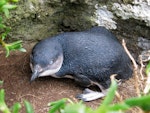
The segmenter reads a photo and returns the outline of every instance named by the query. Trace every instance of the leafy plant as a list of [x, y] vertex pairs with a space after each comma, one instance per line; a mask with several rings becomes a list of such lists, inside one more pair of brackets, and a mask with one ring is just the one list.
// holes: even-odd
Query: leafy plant
[[[19, 111], [21, 108], [21, 104], [17, 102], [10, 108], [8, 107], [5, 101], [5, 93], [4, 89], [1, 89], [0, 92], [0, 112], [7, 113], [19, 113]], [[24, 104], [26, 109], [26, 113], [33, 113], [33, 109], [31, 105], [28, 101], [24, 101]], [[4, 84], [3, 83], [3, 81], [0, 81], [0, 85]]]
[[[16, 103], [10, 108], [8, 107], [5, 101], [5, 94], [4, 89], [1, 89], [0, 92], [0, 111], [3, 113], [19, 113], [19, 111], [21, 108], [21, 104], [17, 102], [18, 103]], [[26, 113], [34, 113], [33, 109], [31, 105], [28, 101], [24, 101], [25, 109], [26, 109]]]
[[1, 31], [0, 38], [0, 44], [3, 45], [1, 46], [5, 48], [6, 52], [6, 57], [8, 57], [10, 53], [10, 51], [17, 50], [24, 52], [26, 52], [26, 50], [22, 47], [22, 43], [21, 39], [20, 41], [18, 41], [11, 43], [7, 43], [4, 41], [6, 38], [11, 29], [11, 28], [6, 26], [3, 21], [3, 17], [5, 17], [5, 19], [9, 18], [9, 10], [10, 10], [14, 9], [18, 6], [10, 4], [12, 2], [18, 2], [18, 0], [0, 0], [0, 33]]
[[[50, 111], [49, 109], [48, 113], [123, 113], [127, 110], [131, 109], [133, 107], [138, 107], [144, 111], [145, 112], [149, 112], [150, 110], [150, 95], [146, 95], [144, 96], [131, 98], [127, 99], [120, 103], [112, 104], [111, 104], [115, 95], [116, 89], [117, 89], [117, 85], [116, 81], [112, 81], [112, 83], [107, 95], [100, 106], [96, 109], [95, 110], [87, 106], [81, 101], [77, 103], [72, 102], [70, 99], [66, 98], [53, 102], [49, 103], [48, 106], [50, 106]], [[21, 108], [21, 107], [20, 103], [16, 103], [10, 108], [6, 105], [5, 100], [5, 94], [4, 89], [1, 89], [0, 92], [0, 111], [3, 113], [19, 113], [19, 111]], [[34, 113], [34, 111], [31, 104], [27, 101], [24, 101], [25, 109], [26, 109], [26, 113]]]

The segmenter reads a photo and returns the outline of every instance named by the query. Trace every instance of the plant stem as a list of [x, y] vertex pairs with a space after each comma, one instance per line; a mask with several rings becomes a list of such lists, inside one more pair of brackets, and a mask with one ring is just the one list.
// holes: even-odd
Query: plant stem
[[1, 39], [3, 38], [0, 38], [0, 44], [5, 48], [6, 43]]

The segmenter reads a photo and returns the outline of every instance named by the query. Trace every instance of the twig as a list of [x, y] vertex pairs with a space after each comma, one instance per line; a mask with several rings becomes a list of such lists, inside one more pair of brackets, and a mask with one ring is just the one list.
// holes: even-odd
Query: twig
[[30, 96], [41, 100], [42, 99], [34, 95], [30, 94], [25, 94], [27, 95], [23, 95], [18, 98], [19, 101], [21, 99], [28, 96], [29, 97]]
[[147, 94], [149, 92], [150, 88], [150, 72], [147, 76], [147, 79], [144, 91], [144, 94]]
[[140, 70], [141, 80], [144, 80], [143, 72], [144, 64], [143, 66], [142, 56], [140, 54], [139, 58], [141, 67]]
[[139, 81], [138, 74], [138, 66], [135, 61], [131, 54], [130, 53], [126, 46], [126, 44], [123, 38], [122, 43], [122, 44], [125, 50], [132, 62], [134, 67], [133, 74], [134, 72], [135, 83], [136, 93], [138, 96], [142, 96], [140, 94], [139, 84], [138, 79]]
[[[121, 103], [123, 100], [118, 91], [115, 91], [115, 94], [117, 98]], [[116, 74], [112, 74], [114, 75], [111, 75], [110, 79], [111, 77], [111, 81], [116, 80], [114, 81], [118, 81], [114, 78], [118, 75]]]
[[122, 102], [123, 101], [122, 96], [118, 93], [120, 92], [116, 91], [115, 94], [117, 98], [119, 101], [120, 102]]

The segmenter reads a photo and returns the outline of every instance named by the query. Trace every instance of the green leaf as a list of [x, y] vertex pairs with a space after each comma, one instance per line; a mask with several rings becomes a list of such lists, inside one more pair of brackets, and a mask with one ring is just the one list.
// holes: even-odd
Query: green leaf
[[8, 17], [9, 19], [9, 10], [4, 8], [2, 8], [2, 10], [4, 13], [7, 19]]
[[0, 111], [2, 111], [4, 113], [11, 113], [5, 102], [5, 94], [4, 89], [1, 89], [0, 92]]
[[32, 106], [28, 101], [24, 101], [24, 104], [26, 109], [26, 113], [34, 113], [33, 107]]
[[6, 32], [4, 33], [2, 33], [1, 36], [2, 40], [4, 40], [6, 38], [7, 34]]
[[150, 95], [145, 95], [147, 96], [137, 97], [132, 98], [125, 100], [125, 102], [126, 104], [131, 107], [135, 107], [135, 106], [139, 107], [143, 110], [146, 111], [150, 111]]
[[107, 96], [105, 98], [100, 107], [99, 106], [95, 112], [96, 113], [106, 113], [108, 111], [108, 107], [113, 100], [115, 95], [115, 91], [117, 90], [117, 82], [114, 80], [112, 80], [110, 88], [108, 90]]
[[150, 72], [150, 60], [146, 67], [146, 76], [147, 74], [147, 77]]
[[107, 95], [103, 102], [103, 103], [101, 104], [106, 106], [110, 104], [113, 100], [115, 95], [115, 91], [117, 90], [117, 83], [114, 79], [111, 83], [111, 85], [109, 89], [107, 94], [108, 96]]
[[114, 111], [127, 110], [131, 107], [129, 106], [125, 103], [119, 103], [117, 104], [111, 105], [108, 107], [109, 111]]
[[5, 47], [6, 52], [6, 56], [7, 58], [10, 54], [10, 51], [8, 47]]
[[86, 111], [86, 106], [80, 102], [80, 103], [73, 104], [69, 104], [65, 106], [64, 111], [64, 113], [88, 113], [88, 111]]
[[10, 0], [13, 2], [18, 2], [20, 0]]
[[19, 41], [16, 41], [12, 43], [8, 44], [11, 45], [15, 45], [23, 43], [22, 42], [22, 40], [17, 40]]
[[[4, 89], [1, 89], [0, 92], [0, 103], [5, 103], [4, 102], [5, 94]], [[1, 105], [2, 104], [0, 104], [0, 105]]]
[[21, 104], [19, 103], [15, 103], [12, 108], [12, 113], [19, 113], [19, 111], [21, 108]]
[[7, 3], [6, 0], [0, 0], [0, 8]]
[[[23, 52], [27, 52], [26, 51], [23, 47], [22, 49], [22, 41], [20, 40], [12, 43], [6, 44], [5, 43], [6, 56], [7, 58], [9, 56], [10, 52], [11, 51], [18, 50]], [[4, 36], [4, 38], [5, 38], [5, 37]]]
[[7, 27], [3, 24], [0, 24], [0, 29], [6, 28]]
[[20, 41], [22, 40], [18, 41], [12, 43], [6, 44], [6, 46], [9, 50], [9, 51], [13, 50], [17, 50], [21, 48], [22, 48], [22, 43], [21, 45], [22, 41]]
[[11, 51], [20, 49], [22, 46], [21, 44], [14, 44], [12, 45], [6, 45], [9, 49]]
[[6, 4], [5, 6], [4, 4], [2, 8], [5, 9], [14, 9], [18, 6], [10, 4]]
[[60, 109], [64, 108], [65, 105], [67, 100], [66, 98], [53, 102], [52, 102], [47, 105], [51, 107], [48, 113], [55, 113], [55, 112], [60, 110]]
[[6, 26], [5, 27], [5, 32], [1, 34], [1, 37], [3, 41], [7, 36], [10, 31], [10, 28]]
[[17, 49], [22, 52], [26, 52], [26, 49], [22, 48], [19, 48], [21, 49]]

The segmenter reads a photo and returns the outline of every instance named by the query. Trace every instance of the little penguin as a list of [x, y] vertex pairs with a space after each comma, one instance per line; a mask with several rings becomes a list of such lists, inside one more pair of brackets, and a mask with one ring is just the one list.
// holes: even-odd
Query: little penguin
[[[131, 61], [124, 49], [115, 36], [108, 30], [104, 27], [94, 27], [88, 30], [79, 32], [65, 32], [52, 37], [49, 37], [40, 41], [34, 46], [30, 56], [30, 66], [32, 71], [32, 75], [31, 80], [32, 81], [39, 77], [50, 76], [57, 78], [69, 78], [74, 79], [77, 83], [85, 88], [83, 94], [77, 95], [77, 98], [86, 101], [91, 101], [100, 98], [104, 97], [107, 93], [107, 89], [109, 88], [111, 82], [110, 77], [113, 74], [117, 74], [116, 79], [121, 80], [125, 80], [129, 79], [132, 75], [132, 66]], [[95, 85], [100, 88], [101, 92], [96, 92], [86, 88], [89, 88], [87, 87]]]

